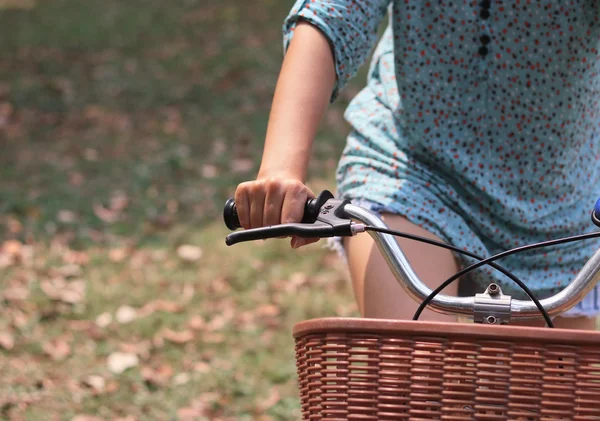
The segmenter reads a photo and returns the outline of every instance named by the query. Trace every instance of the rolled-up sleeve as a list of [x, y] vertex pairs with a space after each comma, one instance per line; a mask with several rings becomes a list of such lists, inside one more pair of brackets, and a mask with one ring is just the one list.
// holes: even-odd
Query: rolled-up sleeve
[[302, 19], [317, 27], [328, 39], [333, 50], [337, 79], [331, 98], [331, 103], [335, 100], [350, 78], [354, 76], [367, 58], [377, 39], [377, 33], [379, 25], [386, 13], [390, 0], [297, 0], [286, 19], [283, 26], [284, 38], [284, 53], [288, 49], [297, 21]]

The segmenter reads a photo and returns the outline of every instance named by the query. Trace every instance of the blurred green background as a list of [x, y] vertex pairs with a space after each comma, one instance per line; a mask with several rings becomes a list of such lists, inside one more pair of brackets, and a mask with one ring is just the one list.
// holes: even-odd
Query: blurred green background
[[[286, 239], [225, 247], [221, 208], [238, 183], [256, 176], [272, 94], [282, 57], [281, 24], [293, 1], [267, 0], [127, 0], [0, 0], [0, 420], [287, 420], [299, 418], [291, 325], [306, 318], [357, 314], [342, 262], [319, 243], [294, 252]], [[333, 173], [348, 130], [341, 113], [365, 79], [362, 73], [329, 111], [316, 141], [308, 185], [315, 191], [335, 188]]]

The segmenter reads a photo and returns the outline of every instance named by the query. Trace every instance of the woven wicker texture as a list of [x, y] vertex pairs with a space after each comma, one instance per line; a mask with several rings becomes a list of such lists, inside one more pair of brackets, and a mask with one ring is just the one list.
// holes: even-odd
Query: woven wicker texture
[[443, 324], [346, 319], [318, 319], [297, 325], [294, 332], [303, 419], [308, 420], [550, 420], [600, 420], [600, 333], [498, 326]]

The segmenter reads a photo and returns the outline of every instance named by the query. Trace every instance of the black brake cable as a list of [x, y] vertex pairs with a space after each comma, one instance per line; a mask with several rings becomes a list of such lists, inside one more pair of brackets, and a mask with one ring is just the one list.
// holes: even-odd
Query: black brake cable
[[[481, 260], [473, 265], [469, 266], [458, 272], [448, 279], [437, 288], [422, 302], [417, 310], [413, 319], [416, 320], [431, 300], [445, 288], [460, 277], [467, 273], [501, 258], [514, 254], [523, 252], [537, 248], [545, 247], [600, 237], [600, 232], [591, 233], [578, 235], [555, 240], [551, 240], [547, 241], [519, 247], [502, 252], [488, 258]], [[543, 314], [546, 315], [546, 311], [544, 310]], [[553, 327], [549, 323], [549, 327]]]
[[[554, 327], [554, 326], [548, 314], [539, 301], [522, 281], [518, 277], [508, 270], [492, 261], [484, 263], [487, 259], [470, 252], [451, 245], [419, 236], [405, 233], [399, 231], [371, 226], [368, 225], [364, 227], [366, 231], [375, 231], [429, 244], [457, 252], [478, 260], [477, 267], [487, 264], [505, 275], [515, 282], [534, 303], [542, 315], [549, 327]], [[426, 305], [446, 287], [460, 277], [459, 272], [434, 290], [421, 304], [413, 316], [413, 320], [417, 321]], [[467, 267], [470, 268], [475, 265]]]

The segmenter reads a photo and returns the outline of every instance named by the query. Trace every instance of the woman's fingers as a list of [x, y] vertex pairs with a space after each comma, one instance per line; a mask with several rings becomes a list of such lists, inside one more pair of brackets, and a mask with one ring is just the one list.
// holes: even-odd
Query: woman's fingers
[[[295, 191], [293, 189], [287, 190], [282, 209], [282, 222], [299, 222], [302, 220], [306, 201], [315, 197], [314, 193], [303, 184], [299, 189]], [[310, 238], [293, 237], [291, 241], [291, 247], [295, 249], [308, 244], [318, 241], [318, 239]]]
[[266, 226], [280, 224], [282, 221], [281, 215], [284, 198], [286, 193], [285, 188], [281, 182], [277, 180], [270, 180], [266, 182], [265, 181], [266, 195], [264, 206], [263, 224]]
[[250, 182], [241, 183], [236, 190], [234, 195], [235, 203], [239, 221], [242, 228], [246, 229], [250, 229], [250, 204], [248, 194], [248, 186]]
[[300, 222], [302, 220], [307, 199], [314, 197], [314, 194], [304, 185], [300, 183], [296, 183], [287, 187], [282, 206], [281, 219], [281, 223], [293, 223]]
[[263, 218], [265, 203], [266, 193], [263, 188], [259, 185], [253, 185], [251, 193], [250, 206], [250, 227], [254, 228], [263, 227]]
[[[236, 190], [235, 197], [237, 211], [241, 226], [246, 229], [285, 223], [296, 223], [301, 222], [307, 200], [315, 197], [312, 191], [299, 180], [280, 178], [269, 178], [241, 183]], [[297, 248], [318, 241], [318, 238], [305, 238], [293, 237], [291, 241], [292, 248]]]

